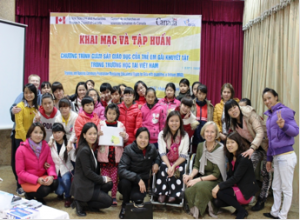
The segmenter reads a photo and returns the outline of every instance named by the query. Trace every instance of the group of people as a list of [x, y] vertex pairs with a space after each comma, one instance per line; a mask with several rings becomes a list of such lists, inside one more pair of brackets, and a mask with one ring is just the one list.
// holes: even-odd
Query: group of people
[[[36, 199], [45, 204], [44, 197], [55, 190], [59, 198], [64, 200], [64, 206], [76, 208], [77, 216], [85, 216], [88, 209], [97, 210], [117, 205], [116, 195], [118, 190], [123, 196], [122, 208], [119, 217], [124, 219], [126, 203], [132, 201], [138, 204], [143, 202], [145, 195], [150, 191], [157, 202], [164, 203], [179, 203], [185, 197], [191, 214], [196, 218], [204, 215], [207, 207], [210, 216], [216, 217], [220, 207], [233, 206], [236, 210], [236, 218], [244, 218], [249, 214], [243, 206], [250, 203], [259, 189], [255, 176], [255, 171], [261, 162], [262, 186], [256, 203], [250, 210], [255, 211], [263, 210], [272, 180], [271, 172], [274, 172], [273, 186], [274, 203], [270, 212], [263, 214], [270, 218], [286, 218], [291, 205], [293, 174], [297, 162], [297, 158], [293, 149], [294, 137], [298, 135], [300, 129], [294, 119], [295, 112], [281, 103], [275, 90], [266, 87], [262, 94], [263, 101], [268, 109], [265, 113], [268, 117], [266, 123], [251, 106], [250, 99], [237, 100], [234, 96], [234, 89], [230, 83], [225, 83], [221, 89], [221, 101], [214, 107], [207, 97], [208, 88], [200, 82], [194, 82], [190, 90], [190, 82], [186, 79], [182, 79], [179, 84], [180, 92], [176, 98], [176, 85], [170, 81], [165, 88], [165, 97], [158, 100], [155, 89], [149, 87], [142, 81], [136, 82], [134, 88], [121, 84], [113, 87], [108, 83], [101, 83], [100, 93], [94, 88], [95, 84], [92, 80], [77, 83], [74, 95], [66, 96], [61, 82], [43, 82], [39, 91], [40, 77], [31, 74], [22, 92], [16, 99], [10, 110], [12, 119], [15, 123], [12, 133], [12, 168], [17, 181], [17, 193], [29, 199]], [[104, 135], [103, 127], [121, 127], [120, 135], [123, 139], [124, 146], [99, 145], [98, 141]], [[187, 161], [191, 152], [196, 154], [192, 171], [186, 172]], [[155, 184], [152, 185], [152, 175], [155, 175]], [[283, 202], [280, 196], [284, 193]]]

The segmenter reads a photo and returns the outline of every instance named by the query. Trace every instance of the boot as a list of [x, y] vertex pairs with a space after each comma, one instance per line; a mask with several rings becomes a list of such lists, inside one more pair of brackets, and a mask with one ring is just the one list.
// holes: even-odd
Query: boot
[[74, 200], [72, 204], [72, 206], [73, 210], [76, 206], [76, 212], [77, 216], [84, 217], [82, 216], [86, 216], [86, 214], [83, 209], [83, 208], [78, 200]]
[[120, 219], [124, 219], [125, 217], [125, 207], [122, 206], [119, 216]]
[[264, 204], [266, 200], [265, 198], [258, 197], [258, 199], [256, 203], [251, 209], [253, 211], [259, 211], [263, 209], [264, 208]]

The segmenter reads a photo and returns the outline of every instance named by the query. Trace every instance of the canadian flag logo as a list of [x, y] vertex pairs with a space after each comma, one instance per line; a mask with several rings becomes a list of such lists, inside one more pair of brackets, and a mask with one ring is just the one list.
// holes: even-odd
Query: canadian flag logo
[[56, 22], [54, 23], [59, 24], [65, 24], [66, 20], [64, 15], [63, 17], [56, 17]]

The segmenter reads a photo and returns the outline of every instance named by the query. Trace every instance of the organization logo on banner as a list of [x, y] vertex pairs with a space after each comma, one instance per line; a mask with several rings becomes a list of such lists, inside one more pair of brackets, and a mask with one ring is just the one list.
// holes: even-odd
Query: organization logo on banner
[[62, 17], [55, 17], [55, 24], [66, 24], [66, 17], [64, 16]]
[[160, 18], [156, 18], [156, 23], [157, 25], [170, 26], [177, 26], [177, 18], [165, 19]]
[[184, 21], [184, 24], [188, 26], [195, 26], [195, 24], [190, 22], [190, 19], [188, 19]]

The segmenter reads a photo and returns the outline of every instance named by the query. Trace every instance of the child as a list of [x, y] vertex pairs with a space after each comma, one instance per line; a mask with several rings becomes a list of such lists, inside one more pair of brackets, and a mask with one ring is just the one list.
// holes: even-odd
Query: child
[[139, 108], [138, 107], [134, 102], [134, 91], [131, 87], [126, 87], [124, 91], [124, 102], [122, 102], [119, 106], [120, 114], [119, 121], [123, 123], [129, 136], [127, 143], [127, 145], [131, 144], [135, 139], [135, 134], [138, 128], [140, 128], [142, 124], [142, 115]]
[[187, 95], [190, 95], [190, 87], [189, 89], [190, 84], [189, 80], [185, 78], [181, 79], [179, 84], [180, 88], [180, 92], [178, 96], [175, 98], [178, 99], [180, 102], [182, 98]]
[[246, 105], [251, 106], [251, 100], [247, 98], [243, 98], [239, 101], [239, 105], [242, 106], [248, 106]]
[[55, 106], [54, 108], [54, 103], [52, 95], [48, 93], [47, 93], [42, 96], [42, 105], [40, 106], [38, 114], [36, 114], [34, 119], [33, 122], [40, 122], [45, 127], [46, 133], [46, 137], [45, 139], [48, 143], [52, 134], [52, 125], [53, 125], [55, 121], [55, 117], [60, 114], [60, 113]]
[[147, 89], [147, 85], [142, 81], [137, 81], [139, 82], [136, 82], [134, 87], [135, 97], [135, 101], [139, 108], [140, 110], [141, 108], [146, 102], [145, 98], [145, 94]]
[[109, 83], [103, 83], [100, 87], [100, 93], [101, 91], [100, 99], [101, 97], [101, 102], [104, 108], [106, 108], [107, 105], [111, 103], [111, 91], [112, 87], [111, 86]]
[[175, 109], [175, 110], [179, 112], [183, 121], [184, 130], [188, 133], [189, 138], [193, 137], [194, 131], [197, 127], [199, 123], [196, 119], [195, 115], [191, 112], [191, 109], [193, 105], [193, 101], [191, 97], [187, 96], [182, 98], [180, 106]]
[[75, 108], [75, 112], [78, 113], [80, 109], [81, 105], [81, 101], [86, 94], [87, 90], [87, 86], [86, 86], [85, 82], [79, 82], [76, 87], [75, 94], [75, 100], [73, 102]]
[[94, 108], [94, 102], [93, 98], [89, 97], [84, 97], [81, 102], [82, 104], [83, 112], [79, 113], [77, 118], [75, 122], [75, 132], [77, 139], [77, 145], [78, 147], [79, 136], [80, 138], [81, 131], [84, 125], [88, 122], [92, 122], [97, 126], [99, 126], [100, 120], [97, 114], [93, 112]]
[[71, 179], [73, 175], [71, 172], [74, 169], [71, 160], [75, 161], [75, 148], [72, 146], [67, 146], [68, 141], [64, 127], [61, 123], [54, 123], [52, 129], [54, 141], [54, 146], [50, 147], [51, 153], [52, 158], [55, 165], [56, 172], [58, 180], [58, 187], [55, 192], [59, 198], [63, 198], [65, 195], [65, 200], [64, 207], [69, 208], [72, 202], [70, 193], [71, 183]]
[[175, 100], [175, 96], [176, 88], [174, 83], [168, 83], [165, 88], [165, 92], [166, 94], [165, 98], [160, 99], [158, 103], [164, 108], [165, 116], [164, 118], [167, 118], [167, 116], [169, 113], [169, 112], [174, 110], [178, 107], [180, 106], [180, 101], [176, 99]]
[[123, 98], [125, 88], [128, 87], [124, 84], [119, 84], [119, 86], [121, 90], [121, 97]]
[[[64, 127], [64, 128], [68, 142], [67, 146], [69, 149], [72, 145], [72, 144], [76, 143], [76, 139], [75, 130], [74, 128], [75, 122], [78, 116], [77, 113], [71, 110], [71, 102], [66, 98], [64, 98], [60, 100], [59, 105], [60, 114], [55, 117], [55, 123], [61, 123]], [[53, 142], [53, 134], [50, 138], [49, 145], [50, 146], [52, 146]]]
[[41, 93], [42, 95], [46, 93], [51, 93], [51, 83], [46, 81], [44, 81], [43, 83], [42, 81], [41, 88]]
[[[112, 189], [111, 196], [113, 200], [113, 206], [117, 206], [117, 202], [116, 198], [118, 179], [118, 163], [119, 163], [124, 150], [123, 146], [100, 146], [97, 154], [97, 158], [100, 163], [101, 173], [102, 176], [107, 176], [111, 178], [113, 183], [113, 187]], [[122, 128], [125, 130], [122, 132], [120, 132], [120, 136], [124, 139], [124, 144], [128, 139], [128, 135], [123, 124], [117, 120], [120, 114], [118, 106], [112, 103], [107, 106], [105, 112], [106, 120], [100, 122], [100, 129], [105, 126]], [[103, 134], [103, 131], [100, 131], [100, 139]]]
[[[24, 86], [23, 93], [23, 100], [19, 103], [16, 106], [21, 109], [21, 111], [15, 114], [15, 121], [16, 125], [15, 130], [15, 146], [16, 148], [12, 150], [12, 158], [15, 158], [16, 152], [22, 141], [26, 141], [26, 136], [27, 132], [31, 125], [38, 108], [37, 101], [37, 90], [34, 84], [29, 83]], [[16, 160], [16, 163], [12, 163], [12, 168], [16, 178], [17, 182], [17, 194], [22, 195], [24, 195], [24, 192], [21, 186], [18, 182], [18, 178], [16, 174], [16, 164], [18, 163]]]
[[121, 97], [122, 99], [122, 94], [121, 90], [119, 86], [113, 86], [111, 92], [112, 96], [111, 94], [112, 98], [112, 103], [116, 104], [117, 105], [121, 103], [122, 102]]
[[200, 84], [197, 89], [196, 98], [194, 99], [194, 103], [192, 109], [191, 108], [192, 113], [196, 116], [196, 118], [199, 123], [194, 133], [193, 142], [193, 153], [195, 153], [198, 145], [200, 142], [204, 142], [204, 140], [200, 134], [202, 128], [206, 122], [214, 120], [213, 119], [213, 112], [214, 108], [210, 101], [206, 99], [207, 95], [207, 88], [204, 84]]
[[158, 100], [157, 99], [155, 90], [152, 88], [148, 88], [146, 91], [146, 96], [145, 94], [146, 100], [146, 104], [143, 105], [141, 109], [142, 115], [142, 127], [145, 127], [149, 130], [150, 134], [150, 143], [153, 143], [156, 147], [158, 150], [158, 143], [157, 145], [158, 136], [159, 132], [164, 129], [164, 124], [166, 119], [165, 117], [166, 115], [162, 106], [158, 104]]
[[95, 85], [95, 82], [92, 80], [88, 80], [87, 79], [86, 84], [88, 91], [89, 89], [93, 89]]
[[193, 98], [191, 99], [195, 99], [197, 94], [197, 89], [200, 84], [201, 86], [201, 83], [196, 81], [196, 83], [195, 81], [192, 85], [192, 93], [193, 93], [191, 97]]
[[[92, 98], [93, 98], [95, 105], [94, 111], [93, 112], [97, 114], [100, 119], [101, 120], [105, 120], [105, 118], [104, 113], [105, 109], [102, 105], [100, 99], [100, 97], [98, 93], [95, 89], [91, 89], [87, 92], [86, 96], [88, 96]], [[79, 113], [81, 113], [83, 111], [81, 106]]]
[[[54, 97], [54, 105], [58, 110], [59, 108], [59, 102], [63, 97], [64, 99], [64, 90], [63, 85], [59, 82], [54, 82], [52, 85], [52, 93]], [[75, 111], [74, 105], [71, 101], [71, 109], [74, 111]], [[72, 102], [72, 99], [70, 99], [71, 100]], [[74, 95], [75, 97], [75, 94]]]

